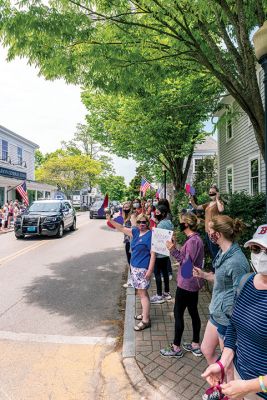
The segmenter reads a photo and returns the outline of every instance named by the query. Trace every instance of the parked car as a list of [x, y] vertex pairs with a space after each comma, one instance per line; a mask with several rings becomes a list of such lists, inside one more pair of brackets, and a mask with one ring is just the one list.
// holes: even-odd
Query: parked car
[[[102, 207], [103, 205], [103, 200], [98, 200], [94, 202], [90, 208], [89, 214], [89, 218], [91, 219], [98, 218], [105, 218], [106, 214], [105, 212], [106, 210]], [[114, 213], [113, 207], [110, 207], [110, 204], [108, 208], [109, 208], [111, 215], [115, 214]]]
[[14, 228], [16, 238], [21, 239], [28, 235], [41, 236], [39, 235], [55, 236], [59, 238], [63, 236], [65, 230], [68, 228], [73, 232], [76, 228], [76, 216], [75, 211], [69, 200], [39, 200], [32, 203], [32, 205], [21, 215], [17, 217]]

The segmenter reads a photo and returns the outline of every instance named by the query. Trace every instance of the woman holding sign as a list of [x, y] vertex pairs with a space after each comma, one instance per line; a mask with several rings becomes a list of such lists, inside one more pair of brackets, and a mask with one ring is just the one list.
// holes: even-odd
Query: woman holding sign
[[[192, 213], [184, 213], [180, 219], [180, 229], [188, 237], [180, 250], [176, 249], [174, 244], [168, 241], [166, 244], [171, 254], [181, 264], [177, 276], [177, 286], [174, 309], [175, 325], [175, 332], [173, 344], [164, 349], [160, 350], [161, 356], [180, 358], [184, 355], [183, 349], [186, 351], [191, 351], [193, 355], [198, 356], [202, 355], [200, 348], [200, 333], [201, 323], [198, 311], [198, 293], [203, 285], [203, 280], [193, 277], [193, 266], [197, 266], [202, 269], [204, 256], [204, 246], [202, 240], [197, 232], [198, 220], [196, 216]], [[181, 341], [184, 328], [184, 313], [187, 308], [192, 320], [193, 334], [193, 338], [191, 343], [183, 343], [181, 348]]]
[[151, 241], [152, 233], [149, 228], [150, 222], [146, 214], [140, 214], [136, 219], [136, 227], [128, 228], [112, 220], [110, 215], [106, 214], [107, 220], [118, 230], [131, 238], [131, 275], [133, 286], [136, 289], [141, 301], [142, 309], [142, 314], [135, 316], [136, 320], [140, 321], [134, 328], [135, 331], [141, 331], [151, 326], [150, 315], [150, 301], [148, 293], [148, 289], [150, 285], [150, 279], [153, 272], [156, 257], [154, 252], [151, 251]]

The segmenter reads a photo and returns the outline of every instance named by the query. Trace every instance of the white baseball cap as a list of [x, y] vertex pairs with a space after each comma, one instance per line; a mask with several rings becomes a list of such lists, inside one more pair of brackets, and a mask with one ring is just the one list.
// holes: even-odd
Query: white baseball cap
[[262, 246], [267, 248], [267, 224], [265, 225], [263, 225], [259, 226], [253, 236], [253, 238], [248, 241], [244, 244], [244, 247], [247, 247], [253, 244], [258, 244]]

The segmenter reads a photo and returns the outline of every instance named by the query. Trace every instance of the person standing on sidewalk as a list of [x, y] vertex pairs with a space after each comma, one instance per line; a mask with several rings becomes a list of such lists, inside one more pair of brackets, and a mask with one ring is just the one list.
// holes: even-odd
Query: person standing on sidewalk
[[[156, 259], [154, 272], [156, 281], [157, 294], [151, 297], [150, 300], [151, 304], [161, 304], [165, 302], [165, 300], [170, 300], [171, 298], [169, 286], [169, 281], [168, 264], [170, 260], [169, 256], [164, 255], [156, 253]], [[155, 218], [158, 223], [157, 228], [173, 231], [174, 227], [171, 221], [167, 219], [168, 209], [163, 205], [157, 205], [155, 212]], [[164, 282], [164, 293], [162, 290], [162, 281], [161, 276], [163, 275]]]
[[107, 220], [119, 231], [127, 235], [131, 238], [131, 267], [130, 267], [133, 286], [136, 290], [141, 300], [142, 314], [135, 316], [136, 320], [140, 321], [134, 328], [135, 331], [141, 331], [151, 326], [150, 313], [150, 302], [148, 293], [148, 289], [150, 285], [150, 281], [153, 271], [156, 257], [155, 253], [151, 251], [151, 243], [152, 233], [149, 227], [149, 218], [144, 214], [140, 214], [136, 220], [137, 227], [127, 228], [112, 220], [110, 215], [106, 214]]
[[224, 349], [219, 362], [210, 365], [202, 375], [212, 387], [219, 384], [223, 370], [227, 370], [234, 361], [234, 380], [220, 385], [223, 394], [232, 399], [241, 398], [245, 400], [254, 400], [267, 399], [267, 225], [261, 225], [257, 230], [252, 239], [245, 243], [244, 247], [249, 247], [251, 254], [251, 260], [256, 274], [251, 273], [244, 276], [240, 282], [235, 300], [234, 308], [230, 323], [227, 329], [224, 344]]
[[198, 220], [194, 214], [189, 212], [184, 214], [180, 218], [180, 230], [185, 233], [187, 239], [179, 251], [172, 242], [167, 242], [167, 246], [171, 254], [180, 264], [177, 276], [177, 286], [174, 309], [175, 327], [175, 332], [173, 344], [171, 344], [166, 348], [159, 351], [162, 356], [169, 357], [181, 358], [184, 353], [181, 347], [181, 341], [184, 329], [184, 313], [187, 308], [192, 320], [193, 338], [191, 343], [183, 343], [182, 347], [186, 351], [191, 351], [194, 356], [202, 356], [200, 349], [200, 335], [201, 323], [198, 311], [198, 293], [203, 285], [204, 281], [195, 277], [184, 278], [181, 270], [189, 264], [189, 268], [197, 265], [200, 269], [203, 267], [204, 253], [204, 246], [202, 240], [197, 232]]
[[[124, 223], [123, 224], [124, 227], [131, 228], [132, 226], [131, 220], [132, 210], [132, 205], [130, 201], [128, 201], [123, 204], [122, 211], [122, 215]], [[130, 268], [131, 253], [130, 248], [130, 243], [131, 239], [128, 235], [124, 234], [124, 239], [123, 243], [125, 244], [125, 251], [129, 268]], [[127, 283], [123, 284], [123, 288], [133, 287], [130, 277], [127, 281]]]
[[210, 240], [209, 234], [209, 223], [212, 219], [214, 217], [218, 215], [224, 211], [224, 204], [221, 199], [220, 201], [219, 190], [216, 185], [212, 185], [209, 190], [209, 194], [211, 201], [202, 205], [197, 205], [194, 200], [194, 196], [190, 195], [190, 201], [192, 206], [197, 210], [204, 210], [205, 214], [205, 224], [206, 240], [209, 251], [213, 261], [216, 256], [219, 250], [219, 246], [215, 243]]
[[[239, 245], [235, 241], [243, 231], [245, 227], [244, 223], [238, 219], [234, 219], [225, 215], [220, 215], [213, 218], [209, 225], [209, 231], [210, 239], [219, 245], [220, 249], [213, 263], [215, 273], [211, 272], [205, 272], [195, 266], [193, 273], [195, 277], [207, 279], [214, 282], [211, 302], [209, 306], [210, 317], [206, 327], [204, 336], [201, 347], [201, 350], [209, 364], [213, 364], [218, 358], [216, 351], [218, 345], [220, 345], [221, 351], [223, 350], [226, 331], [229, 324], [233, 308], [234, 298], [237, 287], [242, 276], [251, 270], [249, 264]], [[231, 372], [229, 368], [227, 375], [227, 380], [231, 379]]]

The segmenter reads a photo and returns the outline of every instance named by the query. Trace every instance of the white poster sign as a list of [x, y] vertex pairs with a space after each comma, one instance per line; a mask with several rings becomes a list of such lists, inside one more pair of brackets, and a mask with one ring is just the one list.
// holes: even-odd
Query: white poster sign
[[157, 228], [153, 228], [152, 235], [152, 243], [151, 250], [157, 253], [168, 256], [170, 255], [169, 251], [166, 246], [166, 241], [171, 241], [173, 233], [174, 232], [170, 230]]

